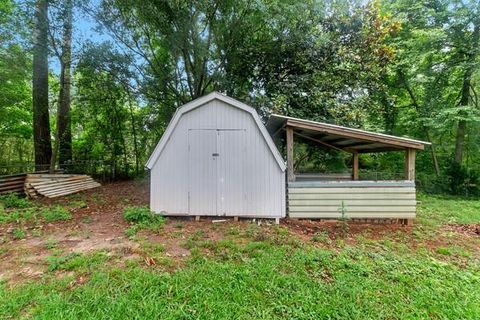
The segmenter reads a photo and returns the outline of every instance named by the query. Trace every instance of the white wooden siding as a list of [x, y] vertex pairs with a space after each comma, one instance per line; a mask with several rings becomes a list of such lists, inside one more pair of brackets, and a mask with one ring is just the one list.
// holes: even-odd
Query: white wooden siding
[[[215, 98], [201, 106], [183, 114], [176, 125], [160, 154], [151, 168], [151, 190], [150, 201], [152, 211], [169, 215], [215, 215], [210, 208], [217, 207], [216, 214], [234, 215], [246, 217], [284, 217], [286, 209], [285, 194], [285, 174], [275, 158], [251, 113], [228, 104]], [[213, 203], [218, 198], [207, 196], [203, 198], [204, 203], [195, 208], [189, 208], [189, 193], [199, 195], [210, 187], [203, 182], [204, 178], [201, 173], [192, 174], [188, 171], [196, 168], [190, 163], [188, 150], [189, 142], [189, 136], [188, 132], [193, 129], [228, 130], [242, 130], [245, 134], [240, 138], [221, 136], [231, 141], [242, 139], [245, 146], [245, 152], [239, 152], [242, 142], [222, 146], [228, 152], [236, 157], [243, 157], [243, 173], [241, 178], [235, 178], [239, 184], [243, 184], [244, 194], [244, 199], [239, 205], [237, 196], [228, 195], [228, 192], [237, 192], [237, 188], [232, 185], [233, 180], [224, 181], [224, 201], [220, 203]], [[220, 164], [220, 172], [231, 177], [231, 172], [241, 162], [233, 162]], [[196, 141], [197, 147], [201, 148], [202, 141]], [[205, 167], [200, 163], [198, 169]]]
[[416, 202], [415, 187], [413, 181], [345, 181], [331, 182], [318, 181], [314, 182], [295, 182], [289, 183], [288, 190], [288, 206], [289, 216], [293, 218], [341, 218], [342, 201], [344, 203], [347, 218], [414, 218], [416, 210]]

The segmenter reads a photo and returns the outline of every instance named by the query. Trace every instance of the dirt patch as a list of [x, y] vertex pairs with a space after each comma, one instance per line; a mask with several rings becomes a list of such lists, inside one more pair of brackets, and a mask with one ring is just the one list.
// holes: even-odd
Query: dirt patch
[[353, 241], [357, 236], [361, 235], [374, 240], [382, 239], [386, 235], [390, 236], [399, 232], [404, 235], [409, 235], [412, 233], [413, 227], [399, 224], [388, 224], [380, 223], [376, 224], [351, 221], [345, 224], [336, 220], [324, 220], [292, 219], [284, 219], [281, 224], [285, 226], [293, 233], [304, 239], [309, 239], [313, 236], [320, 233], [328, 234], [329, 238], [333, 240], [341, 238], [341, 239]]
[[468, 236], [475, 236], [480, 238], [480, 224], [449, 224], [445, 226], [444, 225], [443, 230], [447, 231], [451, 231]]
[[[40, 206], [50, 206], [59, 205], [69, 209], [73, 217], [71, 220], [44, 224], [34, 223], [21, 226], [26, 232], [26, 238], [21, 240], [13, 240], [12, 229], [19, 226], [14, 224], [0, 226], [0, 237], [4, 242], [0, 244], [0, 278], [12, 284], [41, 277], [48, 269], [47, 257], [51, 256], [54, 252], [86, 254], [93, 251], [102, 250], [118, 258], [117, 263], [121, 264], [131, 259], [143, 259], [148, 267], [161, 262], [150, 260], [149, 246], [158, 245], [162, 247], [161, 256], [170, 261], [165, 264], [168, 271], [180, 267], [191, 254], [187, 241], [217, 241], [233, 235], [245, 235], [252, 224], [252, 220], [241, 220], [237, 222], [229, 219], [225, 222], [213, 223], [215, 219], [202, 218], [200, 222], [189, 218], [169, 218], [159, 232], [140, 231], [135, 240], [130, 240], [124, 232], [130, 226], [123, 218], [123, 210], [127, 205], [148, 206], [149, 200], [149, 190], [148, 181], [125, 181], [106, 184], [99, 188], [56, 199], [42, 199], [37, 201]], [[457, 245], [479, 251], [480, 241], [468, 241], [473, 237], [480, 240], [480, 224], [464, 225], [446, 225], [436, 230], [437, 238], [424, 240], [416, 238], [417, 227], [397, 224], [379, 224], [350, 221], [347, 227], [336, 221], [324, 221], [283, 219], [280, 227], [290, 238], [311, 243], [313, 237], [319, 234], [327, 236], [334, 243], [337, 238], [348, 244], [355, 244], [359, 237], [374, 240], [388, 239], [405, 243], [413, 248], [422, 245], [434, 250], [440, 246]], [[276, 232], [271, 220], [257, 220], [255, 224], [261, 224], [259, 238], [260, 239]], [[82, 284], [86, 276], [76, 280], [73, 285]], [[241, 242], [249, 240], [238, 236], [235, 240]]]

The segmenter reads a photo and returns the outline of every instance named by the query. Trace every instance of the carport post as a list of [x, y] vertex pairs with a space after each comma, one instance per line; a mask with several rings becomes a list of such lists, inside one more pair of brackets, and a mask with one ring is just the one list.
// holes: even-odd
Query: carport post
[[352, 180], [358, 180], [359, 178], [359, 155], [357, 152], [353, 152], [355, 153], [352, 153], [353, 166], [352, 167]]
[[408, 180], [414, 181], [415, 179], [415, 149], [407, 148], [405, 151], [405, 179]]
[[287, 173], [288, 181], [291, 182], [291, 181], [295, 181], [294, 166], [293, 145], [293, 128], [287, 125], [286, 129], [286, 133], [287, 153]]

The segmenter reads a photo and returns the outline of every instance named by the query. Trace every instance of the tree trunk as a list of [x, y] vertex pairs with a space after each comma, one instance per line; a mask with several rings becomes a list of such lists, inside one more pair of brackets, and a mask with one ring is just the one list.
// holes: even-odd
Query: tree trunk
[[47, 0], [37, 0], [35, 8], [34, 46], [33, 51], [33, 81], [32, 86], [34, 142], [35, 160], [35, 169], [38, 171], [46, 168], [50, 164], [52, 152], [50, 132], [48, 100], [48, 40], [47, 36], [48, 22], [48, 7]]
[[139, 173], [139, 168], [138, 149], [138, 145], [136, 128], [135, 121], [135, 117], [133, 112], [133, 108], [132, 104], [131, 97], [129, 97], [129, 103], [128, 101], [131, 120], [131, 127], [133, 139], [134, 146], [135, 160], [135, 172], [137, 176]]
[[57, 115], [57, 134], [58, 140], [59, 162], [61, 166], [66, 163], [72, 160], [72, 139], [70, 117], [70, 101], [71, 73], [71, 61], [72, 21], [72, 12], [73, 8], [72, 4], [72, 0], [64, 0], [64, 14], [63, 37], [61, 61], [60, 89], [59, 96], [59, 105]]
[[[459, 164], [462, 164], [463, 156], [464, 144], [466, 133], [467, 127], [467, 123], [465, 119], [461, 119], [458, 123], [456, 139], [454, 161]], [[459, 105], [462, 106], [468, 106], [470, 98], [470, 89], [471, 77], [473, 70], [471, 63], [469, 63], [465, 72], [463, 82], [461, 95], [461, 99]], [[470, 57], [468, 60], [470, 61]]]
[[[461, 94], [461, 98], [459, 103], [460, 107], [464, 107], [469, 105], [470, 99], [470, 95], [471, 79], [474, 69], [475, 61], [477, 57], [480, 33], [480, 19], [476, 18], [475, 22], [472, 37], [472, 43], [469, 51], [466, 56], [466, 67], [463, 79], [463, 82]], [[465, 138], [467, 131], [467, 121], [464, 119], [458, 121], [458, 123], [456, 140], [455, 147], [454, 161], [459, 164], [462, 165]]]
[[[435, 170], [436, 176], [440, 176], [440, 170], [439, 166], [436, 152], [435, 145], [432, 141], [429, 129], [422, 120], [421, 124], [427, 141], [431, 143], [430, 147], [431, 151], [432, 162]], [[399, 76], [405, 87], [407, 91], [418, 114], [423, 115], [423, 111], [419, 104], [415, 95], [411, 87], [402, 70], [398, 70]]]

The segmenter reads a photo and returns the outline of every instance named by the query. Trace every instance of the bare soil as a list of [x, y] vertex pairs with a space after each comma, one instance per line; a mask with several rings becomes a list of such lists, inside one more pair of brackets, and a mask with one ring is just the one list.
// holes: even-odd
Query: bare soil
[[[130, 259], [143, 259], [148, 266], [155, 263], [142, 247], [146, 244], [159, 244], [163, 246], [163, 254], [172, 261], [168, 268], [174, 269], [182, 265], [191, 252], [184, 244], [191, 237], [215, 241], [225, 238], [233, 230], [245, 230], [252, 224], [252, 220], [242, 220], [235, 222], [229, 219], [225, 222], [213, 223], [213, 219], [203, 218], [198, 222], [188, 218], [168, 218], [166, 224], [159, 232], [141, 231], [133, 241], [124, 234], [129, 225], [123, 218], [123, 210], [127, 205], [148, 206], [149, 196], [147, 181], [125, 181], [105, 184], [99, 188], [73, 195], [56, 199], [45, 199], [37, 200], [40, 206], [61, 205], [69, 208], [73, 216], [72, 220], [43, 224], [34, 223], [20, 226], [26, 230], [26, 238], [16, 241], [12, 235], [13, 228], [19, 228], [15, 224], [0, 225], [0, 279], [12, 284], [41, 277], [48, 269], [47, 257], [55, 250], [63, 254], [72, 253], [86, 253], [101, 249], [109, 254], [120, 256], [119, 263], [124, 263]], [[346, 226], [336, 221], [321, 221], [285, 219], [280, 223], [289, 236], [298, 240], [313, 243], [312, 239], [320, 233], [328, 235], [331, 242], [317, 244], [324, 246], [336, 246], [335, 240], [339, 239], [348, 244], [355, 244], [360, 238], [374, 240], [388, 239], [401, 241], [414, 248], [421, 246], [434, 250], [440, 246], [457, 245], [478, 253], [480, 248], [480, 225], [446, 225], [437, 230], [434, 238], [423, 239], [418, 237], [418, 226], [406, 226], [398, 224], [382, 224], [351, 222]], [[255, 223], [267, 234], [274, 231], [272, 221], [256, 219]], [[78, 202], [85, 203], [80, 207], [74, 205]]]

